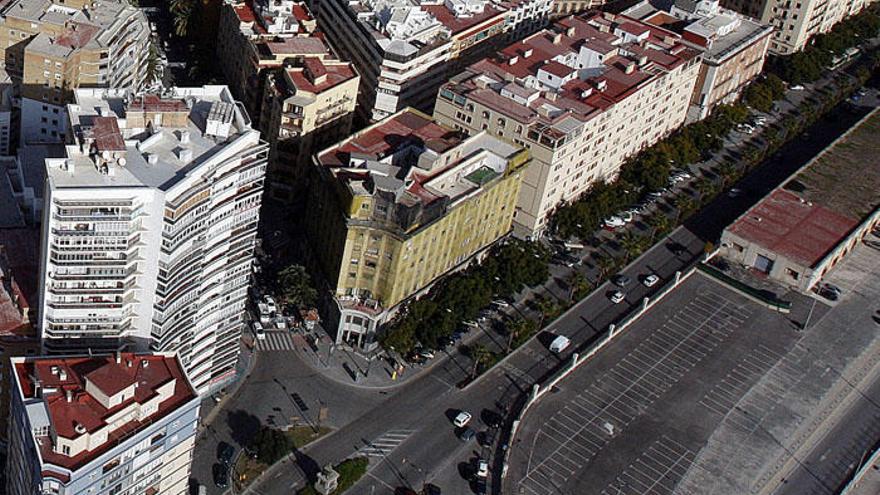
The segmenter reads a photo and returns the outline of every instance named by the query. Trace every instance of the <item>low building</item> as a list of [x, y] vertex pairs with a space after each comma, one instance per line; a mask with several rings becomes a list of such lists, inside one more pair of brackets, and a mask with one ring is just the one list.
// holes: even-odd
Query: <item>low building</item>
[[880, 225], [880, 167], [876, 167], [876, 158], [880, 152], [880, 111], [876, 110], [828, 147], [780, 186], [742, 215], [722, 233], [721, 252], [728, 258], [782, 283], [802, 291], [807, 291], [815, 287], [825, 274], [874, 228]]
[[261, 106], [260, 126], [263, 136], [270, 144], [270, 163], [268, 174], [271, 196], [278, 200], [289, 202], [302, 197], [313, 151], [330, 145], [350, 134], [357, 99], [359, 79], [351, 64], [329, 58], [305, 57], [298, 61], [269, 74]]
[[56, 353], [126, 350], [176, 351], [200, 394], [222, 386], [235, 377], [255, 247], [268, 147], [225, 85], [170, 89], [158, 94], [134, 94], [108, 89], [77, 89], [75, 104], [68, 105], [70, 136], [64, 157], [45, 160], [47, 174], [42, 221], [40, 327], [45, 351]]
[[721, 0], [724, 6], [758, 20], [763, 24], [769, 24], [775, 29], [769, 48], [771, 53], [785, 55], [802, 50], [813, 36], [830, 31], [840, 21], [859, 12], [865, 7], [870, 4], [872, 0], [808, 0], [781, 2], [773, 0]]
[[594, 9], [596, 9], [608, 3], [604, 0], [553, 0], [551, 13], [556, 17], [564, 17], [570, 15], [579, 14]]
[[490, 53], [505, 39], [501, 34], [509, 32], [521, 35], [543, 26], [550, 10], [551, 0], [521, 0], [513, 2], [491, 2], [487, 0], [448, 0], [444, 2], [413, 0], [320, 0], [318, 13], [319, 25], [332, 46], [340, 55], [353, 63], [362, 79], [358, 112], [364, 121], [378, 121], [406, 107], [429, 111], [434, 103], [437, 88], [451, 76], [473, 61]]
[[435, 106], [434, 117], [441, 123], [473, 134], [485, 131], [529, 148], [533, 160], [524, 178], [514, 222], [516, 234], [523, 237], [540, 236], [546, 229], [550, 218], [559, 204], [575, 199], [596, 182], [614, 180], [626, 159], [665, 137], [684, 123], [700, 67], [700, 53], [671, 31], [624, 16], [607, 13], [593, 13], [559, 20], [551, 27], [500, 50], [496, 56], [477, 62], [442, 86]]
[[6, 492], [10, 495], [103, 493], [188, 494], [192, 453], [196, 435], [200, 402], [178, 359], [172, 355], [117, 353], [116, 355], [12, 359], [13, 379]]
[[437, 279], [463, 265], [509, 232], [523, 171], [529, 161], [527, 150], [481, 132], [469, 138], [415, 110], [405, 109], [315, 155], [314, 199], [309, 202], [309, 237], [319, 269], [330, 290], [330, 299], [322, 309], [327, 328], [336, 331], [336, 342], [367, 350], [375, 346], [375, 334], [404, 301], [425, 291]]
[[768, 25], [764, 25], [733, 11], [721, 8], [717, 0], [705, 0], [698, 2], [690, 0], [676, 0], [672, 3], [655, 0], [644, 0], [623, 13], [639, 19], [644, 22], [671, 30], [682, 36], [683, 41], [703, 52], [701, 69], [691, 102], [688, 121], [696, 121], [707, 117], [717, 105], [732, 103], [738, 99], [742, 91], [762, 71], [773, 29]]

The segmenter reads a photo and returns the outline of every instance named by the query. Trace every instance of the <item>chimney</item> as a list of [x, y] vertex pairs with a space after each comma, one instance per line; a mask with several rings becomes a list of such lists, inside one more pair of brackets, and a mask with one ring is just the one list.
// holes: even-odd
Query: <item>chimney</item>
[[60, 370], [59, 372], [59, 376], [60, 380], [65, 381], [68, 379], [67, 374], [65, 370]]
[[562, 34], [560, 33], [554, 33], [552, 39], [552, 43], [555, 45], [559, 45], [561, 42]]
[[65, 390], [66, 401], [70, 404], [73, 400], [73, 391], [69, 389]]
[[128, 359], [130, 360], [127, 360], [127, 364], [126, 362], [128, 368], [131, 368], [133, 364], [132, 360]]
[[143, 368], [148, 368], [150, 363], [149, 364], [149, 360], [145, 359], [142, 359], [141, 362]]
[[117, 364], [121, 364], [121, 358], [122, 360], [121, 351], [116, 351], [115, 358], [116, 365]]
[[572, 37], [576, 34], [575, 33], [576, 30], [574, 26], [571, 26], [566, 29], [566, 34], [568, 37]]
[[628, 62], [625, 67], [624, 70], [625, 74], [631, 74], [634, 72], [636, 64], [633, 62]]
[[181, 130], [180, 133], [180, 143], [183, 144], [189, 144], [190, 142], [190, 131], [186, 130]]
[[515, 65], [518, 62], [519, 58], [518, 56], [513, 56], [509, 58], [508, 63], [511, 66]]

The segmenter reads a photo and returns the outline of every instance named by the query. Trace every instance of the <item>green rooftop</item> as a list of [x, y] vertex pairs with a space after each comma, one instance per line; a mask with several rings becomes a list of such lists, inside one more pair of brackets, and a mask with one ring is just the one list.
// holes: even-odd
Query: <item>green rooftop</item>
[[464, 177], [468, 180], [478, 185], [478, 186], [482, 186], [493, 179], [499, 174], [489, 167], [483, 166]]

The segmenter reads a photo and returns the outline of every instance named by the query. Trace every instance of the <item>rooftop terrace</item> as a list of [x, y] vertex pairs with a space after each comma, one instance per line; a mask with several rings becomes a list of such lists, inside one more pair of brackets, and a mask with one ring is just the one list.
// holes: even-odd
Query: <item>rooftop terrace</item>
[[132, 99], [130, 95], [116, 90], [94, 89], [80, 89], [75, 92], [76, 103], [67, 106], [75, 142], [67, 145], [65, 159], [47, 159], [49, 177], [55, 187], [142, 186], [167, 189], [184, 177], [190, 171], [220, 153], [228, 144], [245, 135], [258, 132], [251, 129], [247, 115], [235, 102], [225, 86], [207, 86], [200, 88], [176, 88], [164, 96], [148, 95]]

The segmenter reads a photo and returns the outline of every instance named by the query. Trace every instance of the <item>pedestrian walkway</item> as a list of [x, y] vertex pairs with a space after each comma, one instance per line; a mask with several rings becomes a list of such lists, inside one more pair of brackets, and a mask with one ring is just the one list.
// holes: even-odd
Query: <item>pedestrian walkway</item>
[[283, 331], [271, 331], [265, 332], [266, 338], [256, 340], [256, 349], [263, 352], [274, 351], [294, 351], [294, 342], [291, 332], [281, 330]]
[[358, 450], [360, 454], [370, 457], [384, 457], [388, 455], [401, 444], [409, 438], [415, 430], [391, 430], [377, 438]]

